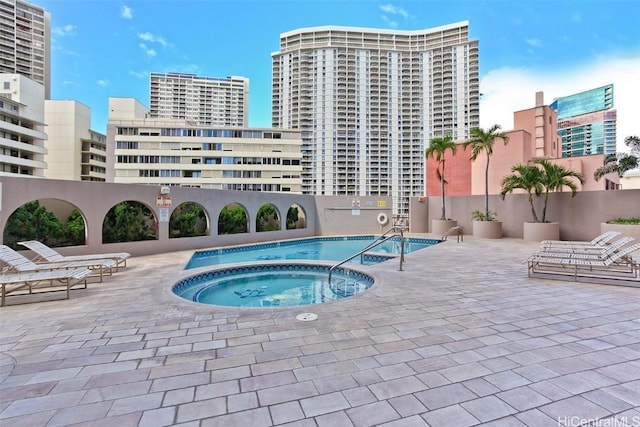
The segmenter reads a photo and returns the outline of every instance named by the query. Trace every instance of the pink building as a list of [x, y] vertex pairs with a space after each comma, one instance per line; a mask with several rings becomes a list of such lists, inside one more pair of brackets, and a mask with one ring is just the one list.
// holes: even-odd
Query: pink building
[[[593, 191], [615, 188], [619, 181], [617, 174], [611, 174], [598, 181], [593, 178], [594, 171], [603, 165], [604, 158], [603, 154], [567, 158], [561, 158], [561, 140], [557, 133], [557, 113], [543, 102], [543, 92], [536, 92], [536, 107], [520, 111], [514, 112], [514, 130], [505, 131], [509, 138], [509, 142], [506, 146], [500, 139], [496, 141], [490, 162], [489, 175], [489, 194], [499, 194], [501, 190], [501, 182], [504, 177], [511, 174], [511, 168], [517, 164], [527, 164], [537, 158], [545, 158], [585, 175], [585, 185], [577, 184], [579, 191]], [[461, 195], [484, 195], [486, 156], [482, 155], [474, 162], [469, 159], [470, 153], [459, 146], [456, 155], [452, 157], [449, 152], [445, 158], [450, 159], [445, 177], [447, 181], [445, 192], [448, 196]], [[427, 179], [426, 196], [440, 196], [440, 185], [433, 179], [436, 162], [429, 158], [426, 163], [426, 172]], [[452, 168], [469, 168], [470, 173], [451, 170]], [[469, 187], [471, 193], [464, 193]]]

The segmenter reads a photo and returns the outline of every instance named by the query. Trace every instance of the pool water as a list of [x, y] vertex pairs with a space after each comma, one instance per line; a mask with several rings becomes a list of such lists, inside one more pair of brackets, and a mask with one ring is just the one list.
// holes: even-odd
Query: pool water
[[204, 273], [184, 280], [175, 285], [173, 290], [176, 295], [191, 301], [206, 304], [237, 307], [280, 307], [318, 304], [350, 297], [364, 291], [373, 285], [373, 278], [363, 273], [341, 268], [334, 270], [330, 285], [328, 281], [329, 266], [296, 264], [283, 265], [276, 264], [272, 265], [238, 267]]
[[[231, 263], [258, 261], [318, 260], [341, 261], [357, 253], [375, 240], [378, 236], [355, 236], [351, 237], [325, 237], [301, 239], [244, 246], [198, 251], [192, 256], [185, 269]], [[375, 247], [364, 259], [365, 264], [384, 261], [400, 253], [400, 239], [396, 238]], [[426, 248], [440, 242], [440, 240], [417, 238], [405, 238], [405, 254]], [[350, 262], [359, 264], [362, 258], [356, 257]]]

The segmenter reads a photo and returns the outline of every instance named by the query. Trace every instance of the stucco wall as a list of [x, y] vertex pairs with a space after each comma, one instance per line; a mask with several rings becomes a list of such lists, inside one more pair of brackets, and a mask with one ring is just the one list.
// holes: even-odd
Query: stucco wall
[[[86, 245], [58, 249], [64, 255], [120, 251], [124, 251], [139, 255], [180, 250], [204, 248], [323, 235], [354, 234], [378, 234], [381, 228], [377, 221], [378, 213], [385, 213], [391, 222], [391, 197], [318, 196], [278, 193], [248, 192], [176, 187], [170, 187], [171, 208], [158, 208], [156, 201], [160, 191], [158, 186], [41, 179], [22, 177], [0, 177], [0, 229], [4, 230], [7, 219], [17, 208], [30, 201], [52, 199], [47, 205], [58, 211], [59, 201], [67, 202], [79, 209], [85, 219], [86, 235]], [[156, 215], [159, 239], [150, 241], [102, 244], [102, 223], [107, 212], [120, 201], [137, 201], [147, 206]], [[168, 209], [168, 215], [183, 202], [196, 202], [203, 206], [210, 224], [210, 234], [206, 236], [183, 238], [169, 238], [169, 222], [162, 222], [160, 209]], [[241, 234], [217, 235], [218, 216], [221, 209], [229, 203], [237, 203], [243, 206], [248, 214], [249, 232]], [[268, 202], [277, 208], [281, 221], [281, 231], [256, 232], [256, 214], [259, 208]], [[302, 208], [306, 218], [306, 229], [286, 230], [286, 213], [294, 203]], [[359, 201], [361, 209], [354, 209], [353, 201]]]
[[[248, 192], [241, 192], [174, 187], [170, 188], [171, 208], [158, 208], [156, 201], [160, 188], [156, 186], [152, 186], [39, 179], [1, 177], [0, 182], [1, 188], [0, 227], [3, 231], [9, 214], [23, 204], [33, 200], [50, 199], [62, 200], [70, 203], [80, 210], [85, 220], [86, 234], [86, 246], [60, 249], [65, 254], [125, 251], [139, 255], [195, 248], [201, 248], [253, 242], [312, 236], [316, 235], [317, 221], [314, 197], [294, 194]], [[140, 202], [148, 207], [156, 216], [158, 231], [158, 240], [148, 241], [102, 244], [102, 223], [107, 212], [118, 203], [127, 200]], [[169, 214], [182, 203], [190, 201], [202, 205], [208, 217], [210, 225], [210, 235], [190, 238], [168, 238], [169, 223], [161, 220], [160, 209], [168, 209]], [[248, 215], [249, 233], [229, 235], [217, 235], [218, 216], [221, 209], [229, 203], [238, 203], [244, 207]], [[255, 233], [255, 220], [258, 209], [266, 203], [273, 204], [279, 212], [282, 224], [280, 231]], [[286, 213], [293, 204], [299, 205], [304, 210], [307, 228], [294, 230], [286, 230]]]
[[[370, 233], [378, 233], [382, 230], [386, 231], [390, 226], [392, 221], [392, 199], [388, 197], [368, 196], [315, 196], [315, 200], [317, 212], [317, 235], [342, 235]], [[377, 223], [377, 218], [382, 212], [387, 216], [388, 222], [384, 227]]]
[[[640, 217], [640, 190], [614, 190], [610, 191], [579, 191], [573, 199], [570, 192], [554, 193], [550, 194], [547, 212], [547, 221], [560, 223], [560, 237], [564, 240], [589, 240], [600, 233], [600, 224], [614, 218]], [[504, 201], [497, 195], [489, 196], [489, 206], [503, 223], [503, 233], [504, 237], [522, 238], [523, 222], [533, 221], [527, 194], [508, 194]], [[476, 209], [484, 210], [484, 196], [463, 196], [446, 197], [447, 216], [457, 220], [459, 225], [463, 227], [465, 234], [472, 234], [472, 223], [471, 212]], [[431, 197], [427, 201], [431, 218], [437, 218], [441, 208], [441, 198]], [[534, 200], [539, 215], [542, 209], [542, 199]], [[423, 225], [413, 223], [422, 220], [412, 216], [411, 228]], [[429, 215], [423, 219], [428, 223]]]
[[[391, 197], [318, 196], [276, 193], [242, 192], [172, 187], [170, 193], [172, 204], [170, 211], [184, 202], [191, 201], [202, 204], [210, 220], [210, 236], [168, 239], [168, 222], [158, 222], [158, 240], [137, 242], [102, 244], [102, 222], [109, 209], [121, 201], [132, 200], [143, 203], [151, 209], [158, 219], [160, 215], [156, 202], [160, 187], [128, 184], [81, 182], [20, 177], [0, 177], [0, 229], [4, 230], [8, 216], [19, 207], [28, 201], [47, 199], [63, 200], [72, 204], [84, 214], [87, 231], [86, 245], [59, 249], [64, 254], [74, 254], [125, 251], [138, 255], [266, 241], [322, 235], [375, 234], [388, 229], [392, 220]], [[547, 220], [560, 222], [561, 238], [569, 240], [588, 240], [600, 233], [600, 224], [616, 217], [640, 217], [640, 189], [607, 191], [582, 191], [573, 198], [569, 192], [551, 194], [547, 214]], [[498, 196], [490, 196], [490, 207], [503, 223], [504, 237], [522, 238], [522, 222], [531, 221], [531, 214], [526, 194], [509, 194], [504, 201]], [[441, 197], [419, 198], [410, 198], [409, 233], [427, 233], [430, 228], [430, 218], [440, 217]], [[249, 212], [249, 233], [229, 235], [217, 235], [218, 212], [226, 205], [233, 202], [241, 204]], [[446, 196], [447, 216], [457, 220], [467, 235], [472, 233], [471, 211], [484, 208], [484, 196]], [[264, 203], [271, 203], [278, 209], [282, 222], [281, 231], [256, 233], [255, 228], [255, 214]], [[307, 228], [286, 231], [286, 211], [294, 204], [301, 206], [305, 212]], [[388, 217], [389, 223], [382, 228], [377, 221], [378, 215], [383, 213]], [[540, 207], [541, 199], [535, 202]]]

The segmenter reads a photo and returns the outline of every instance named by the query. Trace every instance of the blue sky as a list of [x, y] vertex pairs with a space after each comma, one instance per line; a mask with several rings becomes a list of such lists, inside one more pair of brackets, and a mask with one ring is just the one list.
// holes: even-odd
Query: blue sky
[[52, 99], [73, 99], [92, 107], [92, 129], [106, 133], [109, 97], [132, 97], [149, 106], [149, 72], [181, 72], [213, 77], [244, 76], [250, 79], [250, 127], [271, 127], [271, 53], [279, 49], [279, 34], [303, 27], [334, 25], [411, 30], [429, 28], [468, 19], [470, 26], [470, 38], [480, 40], [481, 126], [500, 123], [505, 130], [513, 127], [512, 112], [534, 106], [535, 91], [544, 91], [546, 104], [556, 98], [614, 82], [614, 99], [618, 114], [618, 141], [631, 134], [640, 134], [640, 54], [640, 0], [510, 0], [387, 1], [358, 0], [33, 0], [34, 4], [44, 7], [52, 15]]

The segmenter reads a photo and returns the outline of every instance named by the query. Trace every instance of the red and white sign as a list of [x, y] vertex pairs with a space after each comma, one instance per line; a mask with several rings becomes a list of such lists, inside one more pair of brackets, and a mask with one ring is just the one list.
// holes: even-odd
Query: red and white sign
[[171, 196], [167, 195], [158, 195], [156, 201], [156, 206], [159, 207], [171, 207], [172, 205], [172, 201]]

